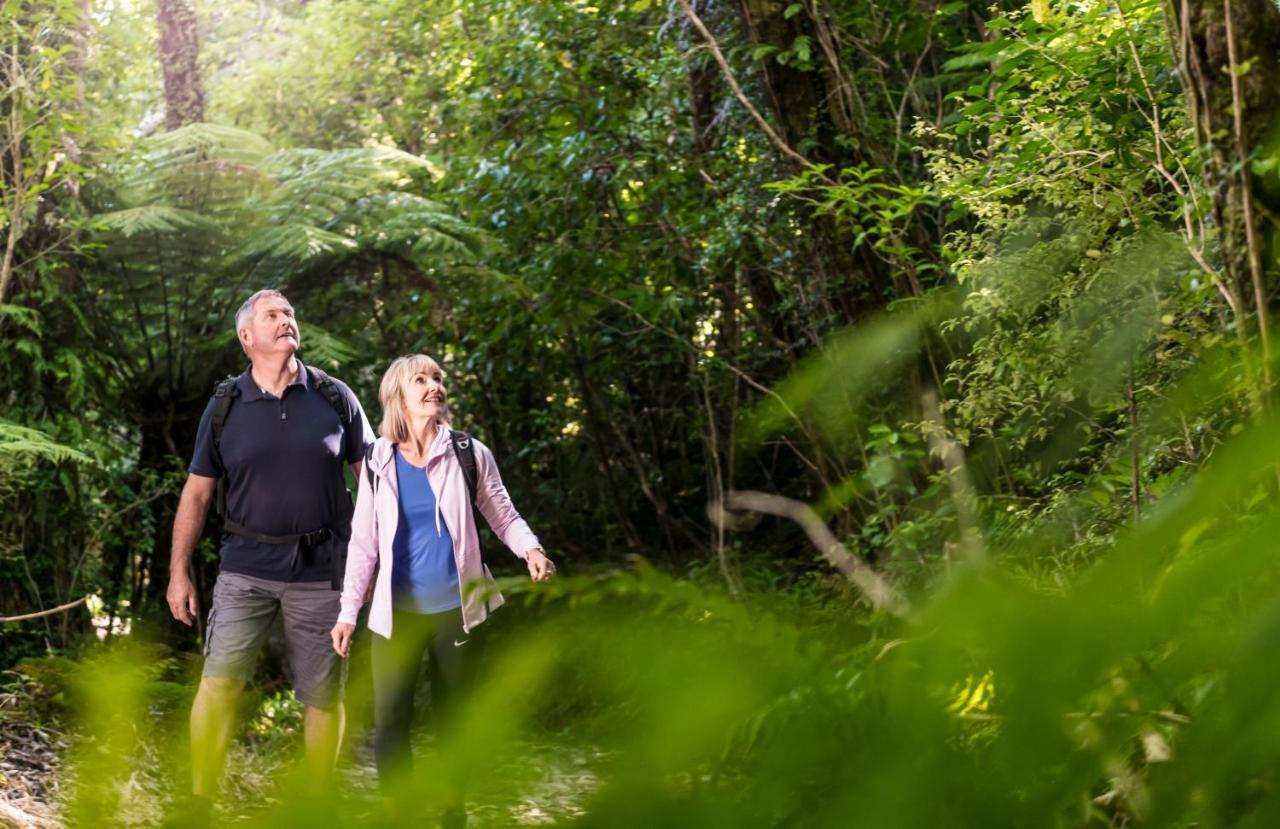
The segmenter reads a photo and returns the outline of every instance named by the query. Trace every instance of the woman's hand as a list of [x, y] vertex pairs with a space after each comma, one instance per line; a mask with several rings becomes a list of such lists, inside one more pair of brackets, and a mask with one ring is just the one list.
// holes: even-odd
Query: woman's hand
[[555, 571], [555, 566], [540, 548], [533, 548], [527, 552], [527, 565], [532, 580], [536, 582], [548, 581]]
[[346, 623], [337, 622], [331, 632], [331, 636], [334, 649], [341, 657], [346, 657], [355, 627], [355, 625]]

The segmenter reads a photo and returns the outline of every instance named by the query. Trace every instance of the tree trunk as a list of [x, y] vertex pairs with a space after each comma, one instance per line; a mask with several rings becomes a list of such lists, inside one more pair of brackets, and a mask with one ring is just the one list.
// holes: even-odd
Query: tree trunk
[[1259, 326], [1265, 326], [1274, 288], [1275, 266], [1268, 270], [1261, 253], [1270, 247], [1268, 237], [1274, 236], [1274, 222], [1262, 223], [1263, 215], [1280, 216], [1280, 192], [1257, 186], [1247, 160], [1277, 123], [1276, 91], [1280, 89], [1280, 11], [1271, 0], [1172, 0], [1166, 10], [1175, 58], [1198, 141], [1209, 149], [1204, 173], [1212, 196], [1224, 268], [1238, 295], [1257, 313]]
[[199, 64], [199, 48], [197, 20], [193, 2], [189, 0], [157, 0], [157, 21], [159, 29], [159, 48], [166, 103], [166, 127], [171, 130], [187, 124], [204, 120], [204, 99]]
[[[842, 166], [851, 162], [850, 154], [836, 141], [839, 136], [853, 137], [854, 126], [840, 90], [829, 90], [828, 85], [835, 79], [829, 72], [820, 73], [781, 63], [770, 57], [761, 62], [764, 91], [780, 127], [781, 136], [794, 148], [803, 146], [803, 154], [816, 162]], [[797, 38], [806, 37], [813, 44], [820, 40], [813, 27], [822, 23], [805, 14], [785, 15], [789, 4], [770, 0], [739, 0], [739, 8], [749, 41], [755, 45], [770, 46], [782, 52], [791, 49]]]
[[[789, 4], [775, 0], [738, 0], [739, 12], [748, 43], [756, 47], [771, 47], [781, 54], [793, 49], [799, 37], [811, 43], [814, 69], [801, 68], [794, 58], [784, 65], [771, 54], [759, 62], [762, 90], [785, 142], [814, 163], [834, 165], [829, 177], [838, 178], [839, 170], [864, 164], [889, 169], [893, 158], [859, 140], [865, 116], [855, 90], [843, 74], [830, 20], [808, 2], [803, 13], [787, 15]], [[892, 266], [863, 243], [857, 243], [848, 229], [830, 215], [810, 215], [818, 260], [829, 264], [834, 276], [809, 289], [812, 295], [829, 304], [837, 316], [832, 322], [842, 326], [881, 309], [893, 299], [910, 294], [901, 286]]]

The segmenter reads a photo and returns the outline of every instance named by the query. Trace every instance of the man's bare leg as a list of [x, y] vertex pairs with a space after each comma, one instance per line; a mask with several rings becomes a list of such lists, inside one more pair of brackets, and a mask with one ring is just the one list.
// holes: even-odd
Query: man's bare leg
[[241, 679], [218, 677], [205, 677], [201, 680], [192, 708], [190, 721], [191, 737], [193, 794], [211, 799], [215, 799], [226, 756], [227, 748], [234, 724], [237, 705], [245, 683]]
[[322, 709], [309, 705], [305, 706], [304, 725], [306, 762], [308, 767], [308, 780], [314, 785], [321, 787], [331, 779], [337, 759], [337, 754], [345, 728], [345, 709], [340, 701], [331, 709]]

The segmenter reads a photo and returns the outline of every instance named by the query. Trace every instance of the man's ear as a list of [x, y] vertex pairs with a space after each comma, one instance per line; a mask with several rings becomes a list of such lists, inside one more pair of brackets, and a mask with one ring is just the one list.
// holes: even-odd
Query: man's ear
[[247, 350], [251, 344], [252, 335], [248, 328], [242, 328], [237, 332], [238, 338], [243, 348]]

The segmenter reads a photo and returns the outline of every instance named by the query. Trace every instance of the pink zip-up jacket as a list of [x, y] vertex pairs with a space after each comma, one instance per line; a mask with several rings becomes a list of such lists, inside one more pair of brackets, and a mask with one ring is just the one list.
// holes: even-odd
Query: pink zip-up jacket
[[[338, 622], [356, 625], [359, 610], [370, 597], [370, 583], [378, 564], [368, 623], [370, 630], [389, 639], [392, 634], [392, 606], [391, 583], [393, 560], [392, 546], [399, 519], [398, 486], [392, 441], [381, 437], [375, 441], [368, 464], [376, 480], [376, 490], [370, 487], [368, 473], [362, 469], [353, 519]], [[464, 629], [469, 632], [487, 618], [488, 612], [504, 603], [502, 597], [493, 588], [493, 578], [481, 561], [479, 540], [462, 468], [455, 454], [448, 430], [441, 427], [428, 453], [426, 473], [437, 501], [436, 521], [442, 521], [451, 535], [461, 594]], [[503, 484], [491, 450], [473, 437], [477, 470], [476, 506], [498, 538], [520, 558], [525, 560], [529, 551], [542, 546], [515, 508]]]

